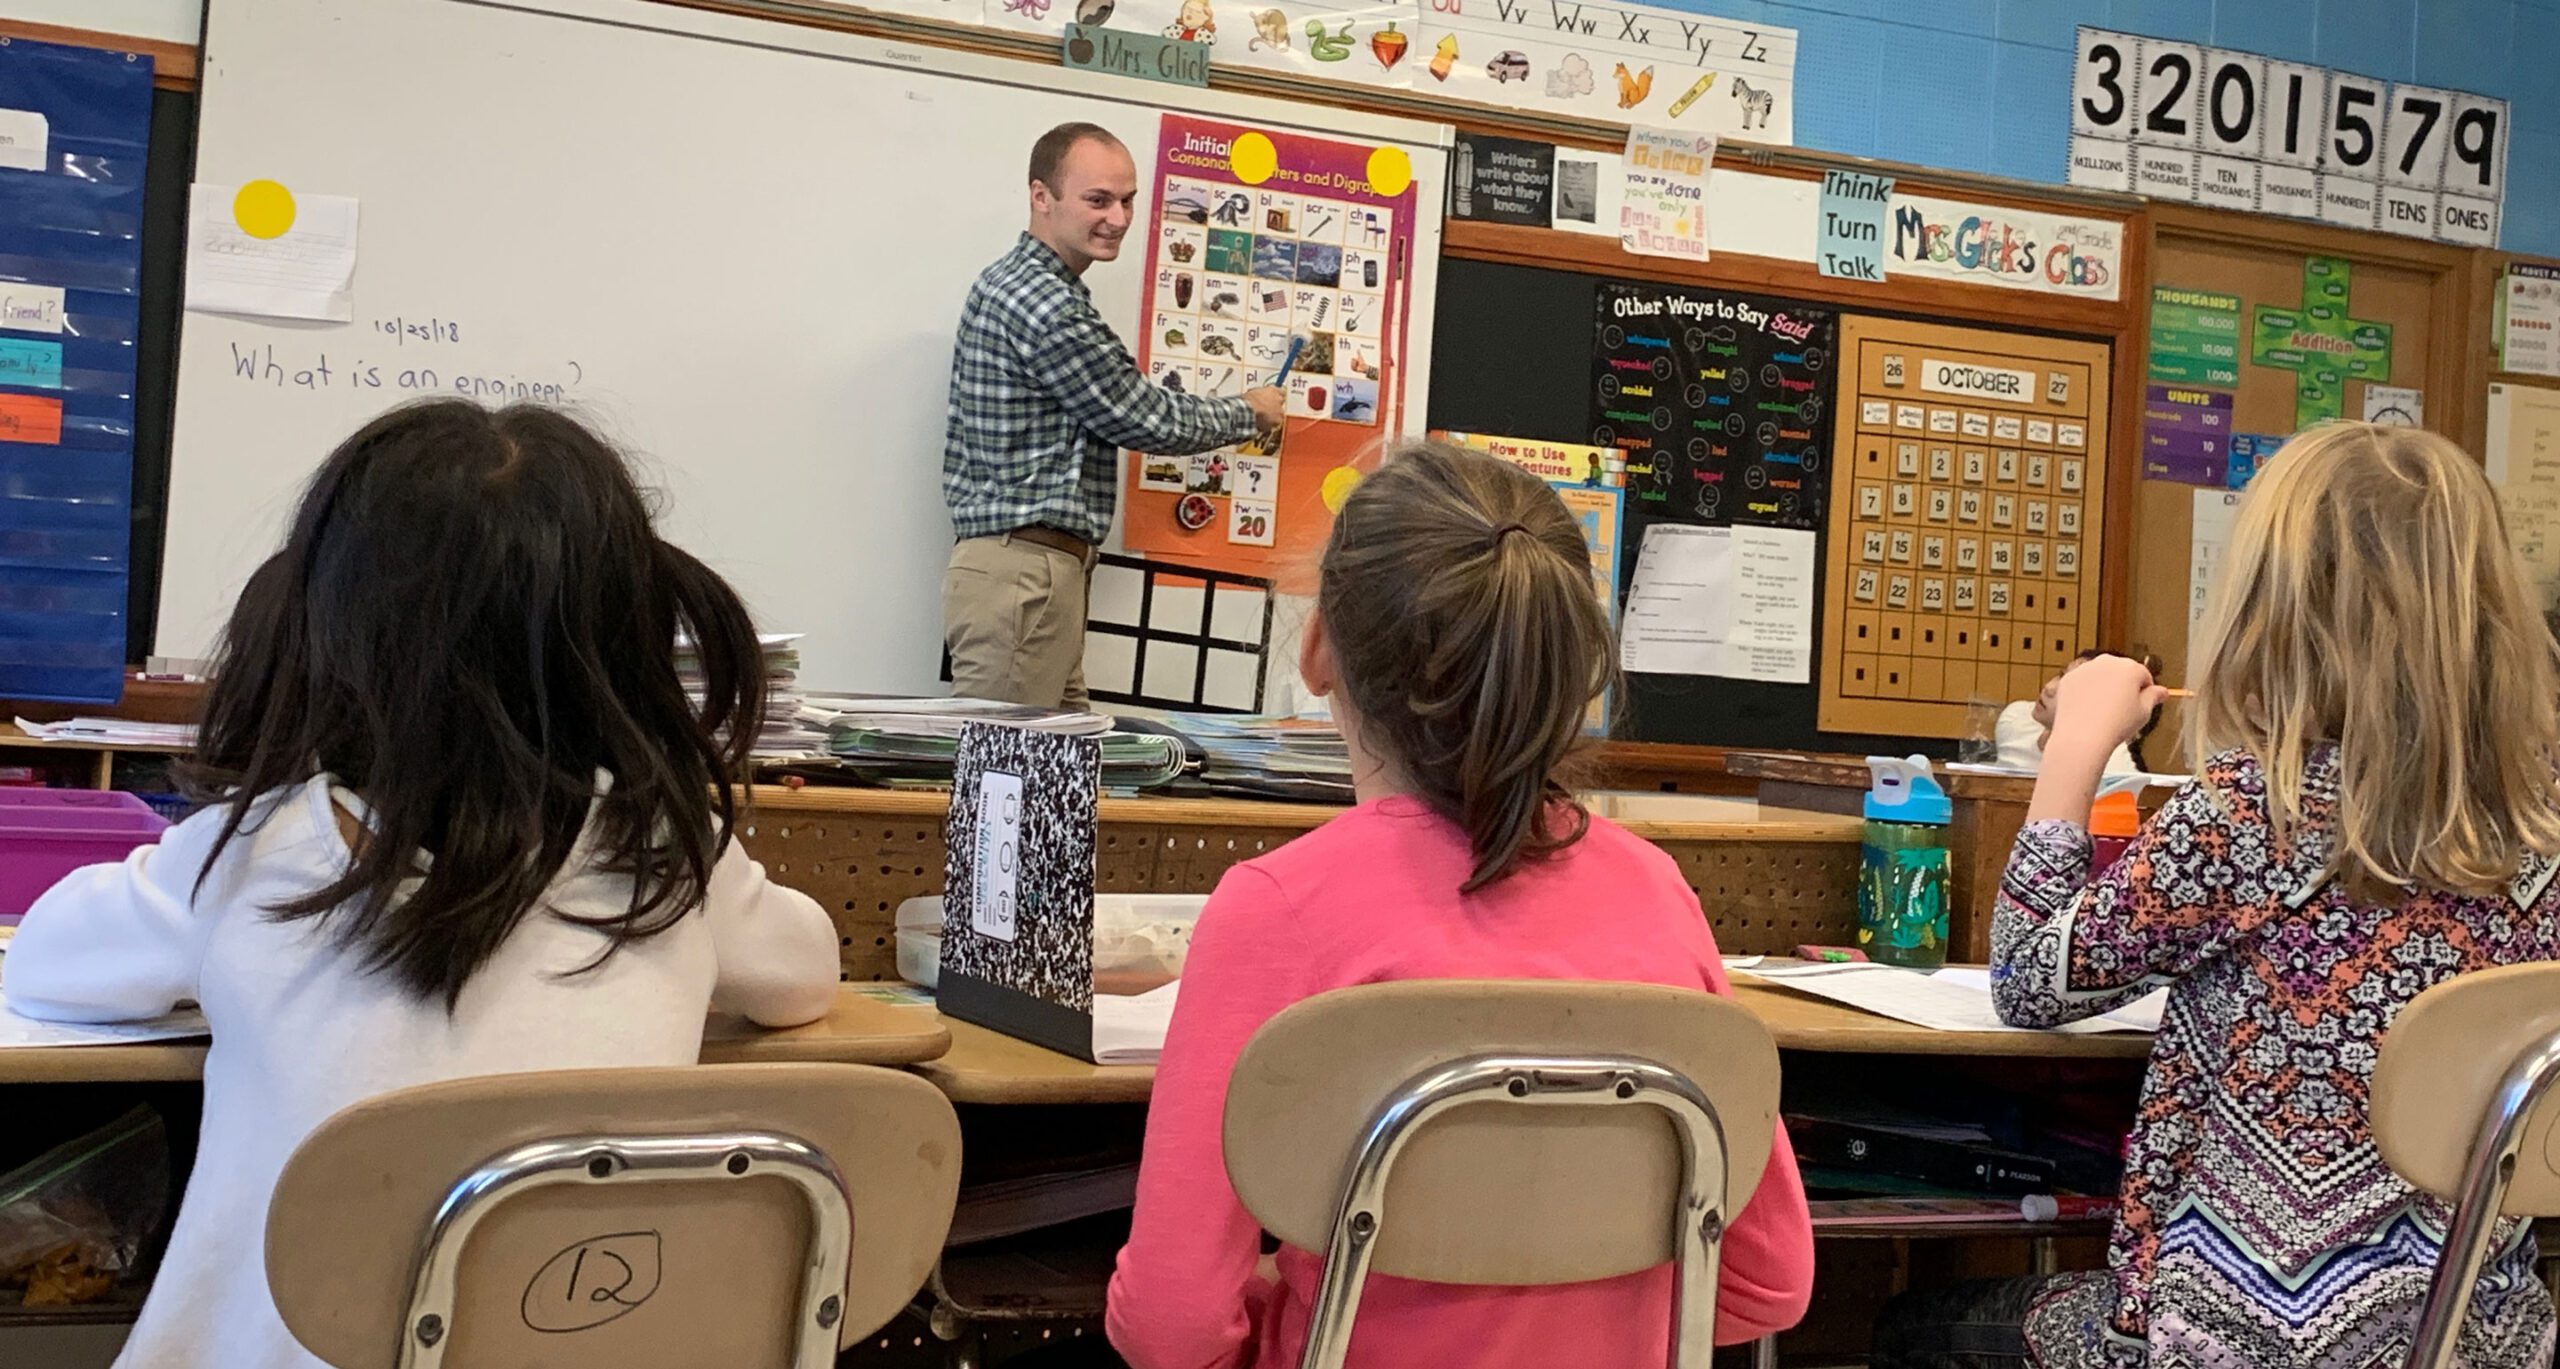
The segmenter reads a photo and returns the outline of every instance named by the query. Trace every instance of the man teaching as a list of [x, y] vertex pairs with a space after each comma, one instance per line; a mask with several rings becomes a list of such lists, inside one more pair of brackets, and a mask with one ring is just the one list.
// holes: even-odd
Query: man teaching
[[1052, 707], [1084, 708], [1083, 658], [1089, 572], [1117, 505], [1119, 449], [1183, 456], [1233, 444], [1281, 422], [1285, 394], [1268, 386], [1223, 399], [1180, 394], [1152, 384], [1093, 306], [1081, 276], [1093, 263], [1116, 260], [1132, 221], [1138, 179], [1132, 156], [1118, 138], [1096, 125], [1070, 122], [1037, 139], [1030, 158], [1028, 227], [1013, 248], [979, 275], [964, 304], [952, 365], [942, 483], [957, 537], [942, 586], [947, 643], [956, 695]]

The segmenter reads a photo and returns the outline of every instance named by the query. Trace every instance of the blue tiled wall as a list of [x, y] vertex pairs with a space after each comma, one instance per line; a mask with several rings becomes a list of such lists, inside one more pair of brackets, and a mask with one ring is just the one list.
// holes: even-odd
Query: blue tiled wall
[[2560, 257], [2560, 0], [1655, 0], [1668, 5], [1795, 28], [1800, 32], [1795, 130], [1801, 146], [2055, 183], [2065, 175], [2075, 28], [2082, 23], [2328, 65], [2367, 75], [2451, 87], [2510, 99], [2513, 124], [2503, 246]]

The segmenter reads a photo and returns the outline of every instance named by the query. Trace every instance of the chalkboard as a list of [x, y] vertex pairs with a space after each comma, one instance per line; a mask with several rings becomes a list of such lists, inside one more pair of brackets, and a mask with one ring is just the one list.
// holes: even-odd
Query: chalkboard
[[[1580, 443], [1593, 440], [1594, 357], [1601, 349], [1598, 301], [1603, 288], [1619, 282], [1588, 274], [1450, 258], [1441, 266], [1428, 412], [1431, 428]], [[1953, 741], [1820, 732], [1817, 725], [1818, 687], [1703, 677], [1636, 675], [1622, 689], [1612, 736], [1625, 740], [1829, 752], [1953, 755]], [[1624, 533], [1625, 577], [1631, 576], [1646, 519], [1631, 510]], [[1831, 386], [1818, 389], [1827, 404]]]

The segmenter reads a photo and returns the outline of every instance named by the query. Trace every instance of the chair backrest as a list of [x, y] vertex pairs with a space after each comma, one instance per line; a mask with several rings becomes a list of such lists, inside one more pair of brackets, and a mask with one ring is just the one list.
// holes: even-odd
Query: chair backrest
[[[1325, 1252], [1351, 1163], [1384, 1099], [1432, 1068], [1487, 1054], [1636, 1057], [1686, 1077], [1703, 1093], [1723, 1132], [1727, 1219], [1754, 1193], [1766, 1164], [1778, 1105], [1779, 1059], [1765, 1027], [1739, 1005], [1698, 991], [1614, 983], [1416, 980], [1338, 990], [1294, 1004], [1263, 1025], [1243, 1051], [1231, 1078], [1224, 1117], [1224, 1153], [1238, 1197], [1268, 1231], [1302, 1250]], [[1492, 1102], [1458, 1107], [1418, 1133], [1392, 1166], [1372, 1269], [1401, 1277], [1465, 1284], [1520, 1285], [1587, 1281], [1658, 1266], [1673, 1259], [1684, 1164], [1679, 1140], [1665, 1115], [1652, 1109], [1519, 1107]]]
[[[938, 1259], [956, 1201], [961, 1141], [951, 1104], [926, 1081], [894, 1070], [832, 1064], [742, 1064], [518, 1074], [450, 1081], [395, 1092], [346, 1108], [310, 1134], [286, 1165], [268, 1211], [265, 1259], [273, 1301], [296, 1339], [335, 1369], [394, 1369], [411, 1338], [409, 1304], [426, 1245], [457, 1187], [498, 1156], [597, 1137], [650, 1138], [671, 1155], [677, 1138], [764, 1135], [804, 1144], [829, 1162], [851, 1204], [851, 1248], [833, 1332], [837, 1347], [851, 1345], [903, 1309]], [[437, 1349], [457, 1366], [541, 1363], [554, 1369], [791, 1365], [821, 1206], [790, 1166], [739, 1163], [742, 1170], [639, 1182], [572, 1182], [493, 1194], [463, 1243]]]
[[[2560, 1033], [2560, 962], [2503, 967], [2461, 975], [2422, 992], [2399, 1013], [2382, 1042], [2373, 1081], [2372, 1114], [2375, 1138], [2387, 1164], [2410, 1184], [2451, 1201], [2461, 1197], [2467, 1162], [2486, 1115], [2497, 1105], [2502, 1081], [2521, 1055]], [[2560, 1104], [2550, 1093], [2525, 1121], [2513, 1175], [2500, 1204], [2503, 1214], [2560, 1217]]]

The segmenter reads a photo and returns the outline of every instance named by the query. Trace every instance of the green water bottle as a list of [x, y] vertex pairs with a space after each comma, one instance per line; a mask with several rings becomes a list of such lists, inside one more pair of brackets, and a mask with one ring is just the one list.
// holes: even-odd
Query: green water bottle
[[1862, 809], [1865, 820], [1858, 898], [1858, 946], [1876, 963], [1933, 971], [1945, 963], [1948, 928], [1947, 891], [1949, 861], [1945, 832], [1953, 813], [1947, 794], [1933, 781], [1929, 760], [1917, 755], [1906, 758], [1870, 756], [1867, 761], [1874, 779]]

